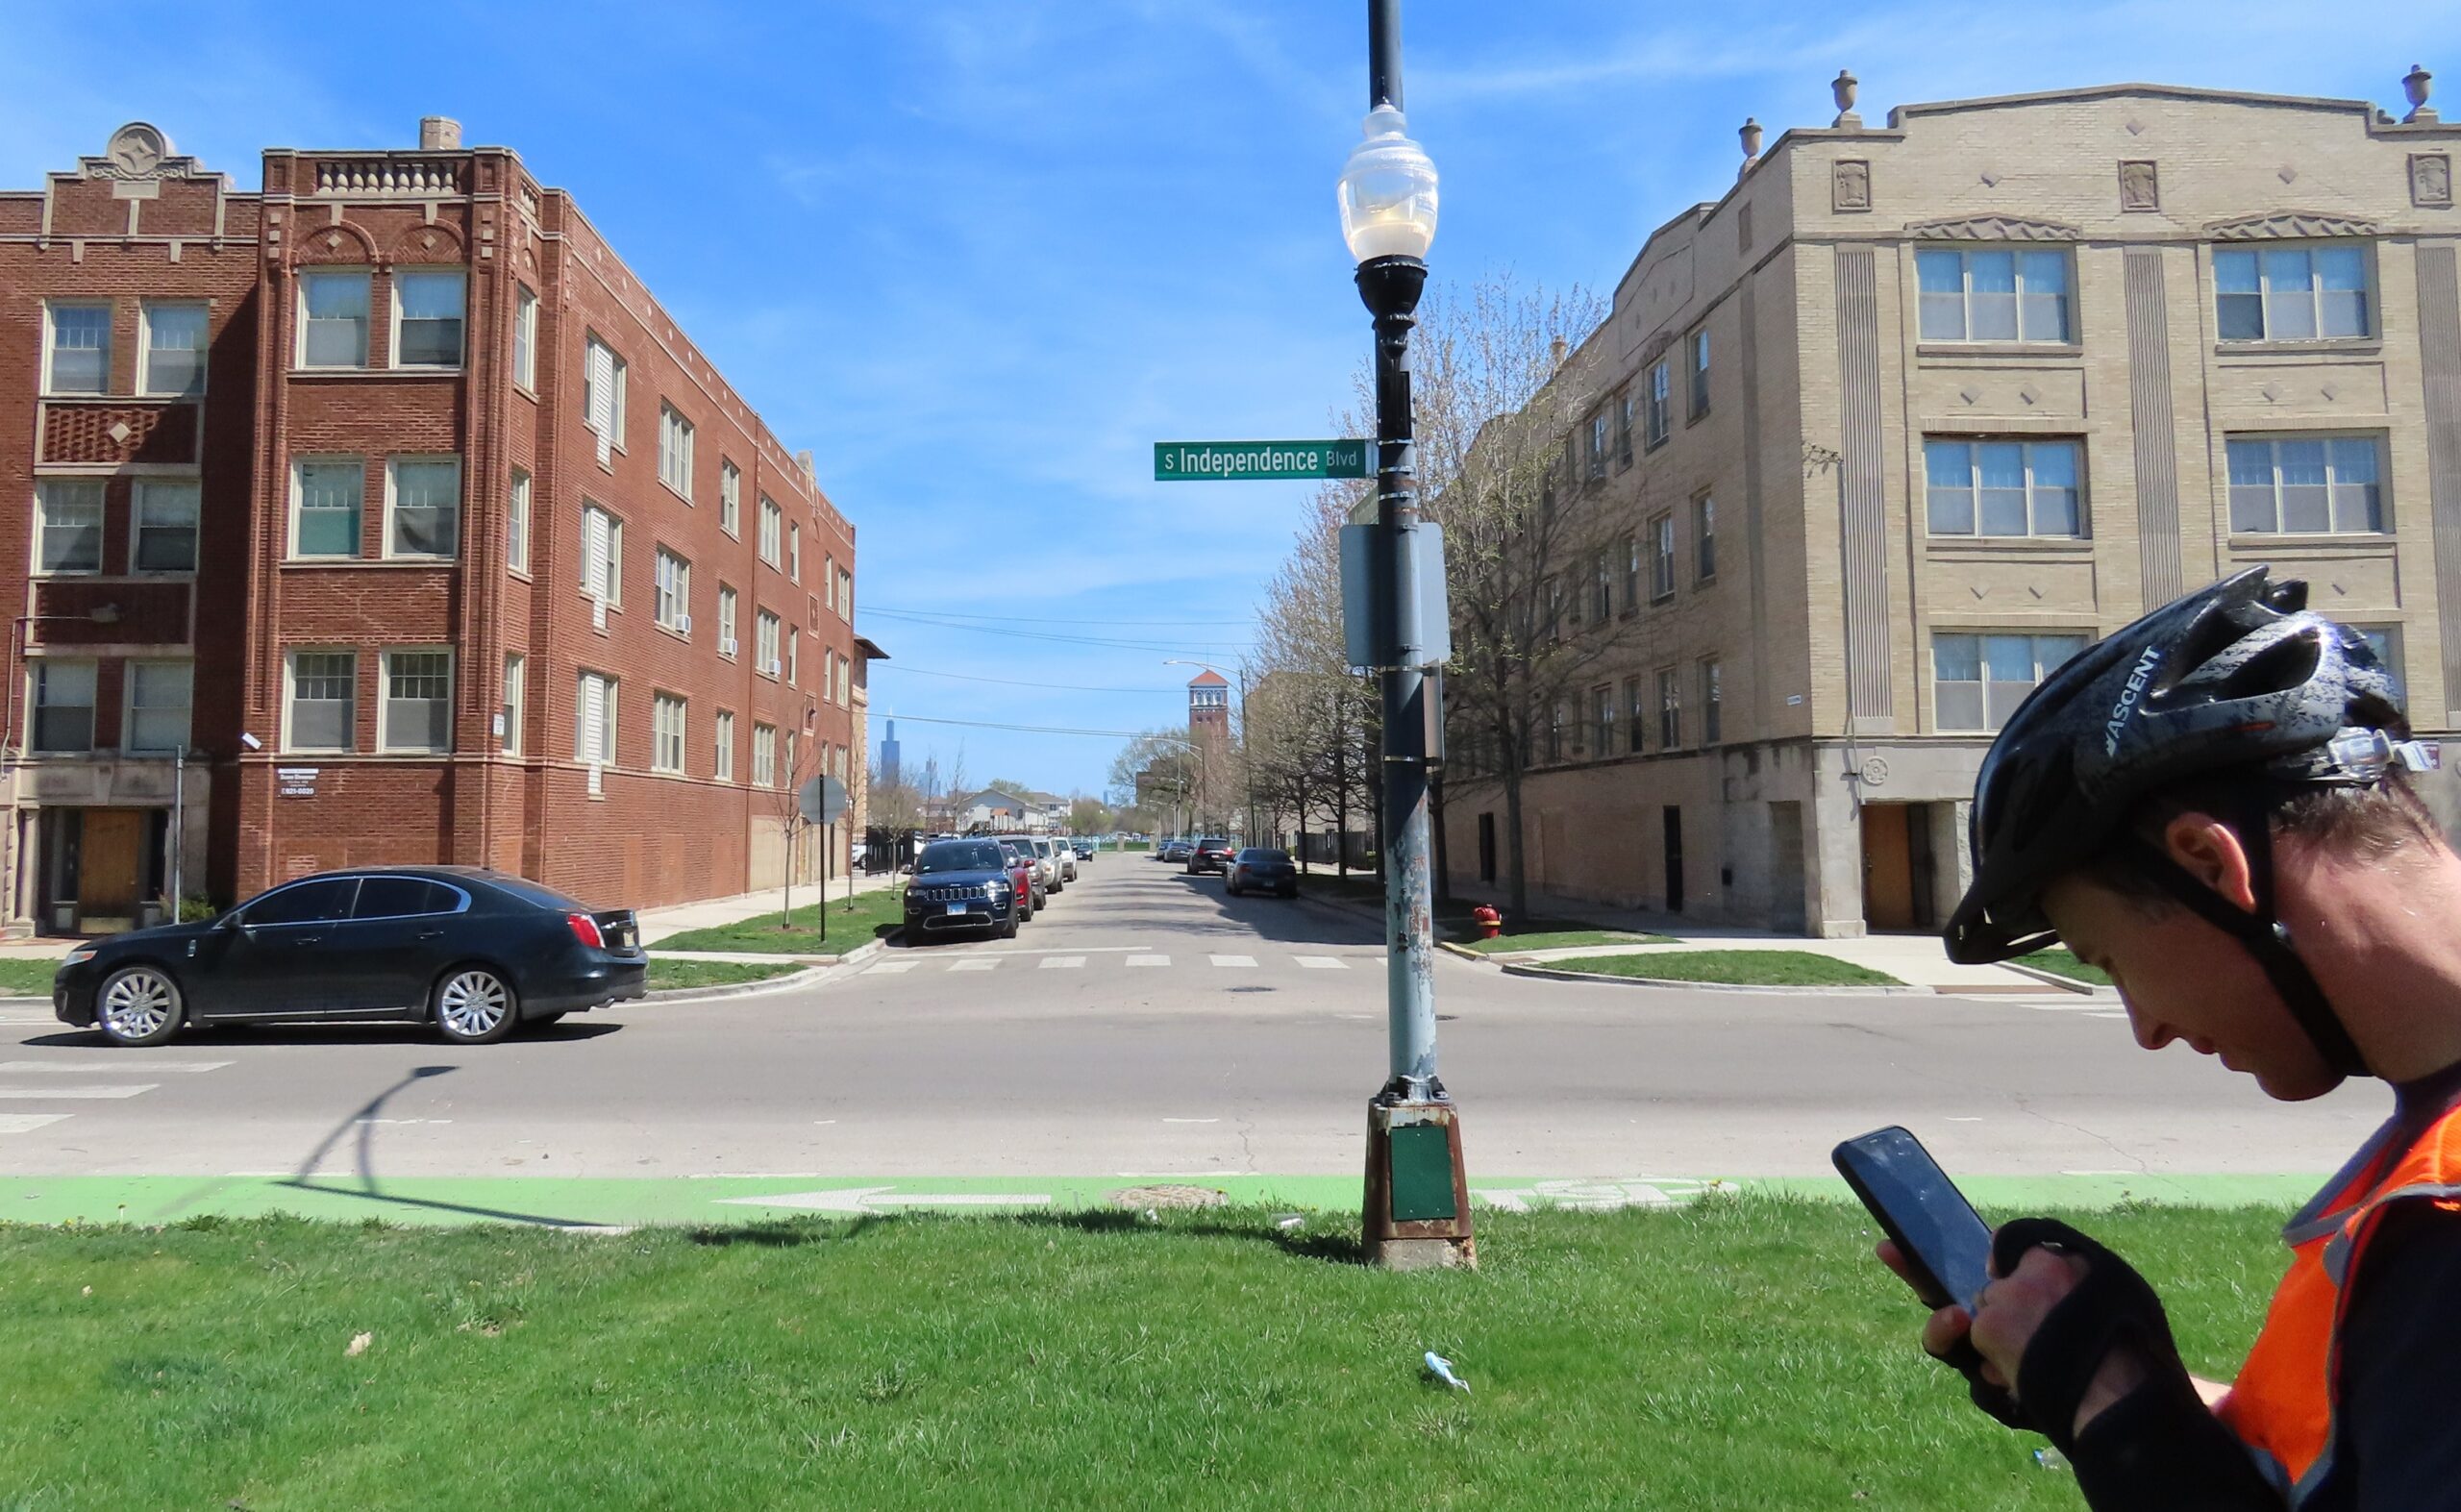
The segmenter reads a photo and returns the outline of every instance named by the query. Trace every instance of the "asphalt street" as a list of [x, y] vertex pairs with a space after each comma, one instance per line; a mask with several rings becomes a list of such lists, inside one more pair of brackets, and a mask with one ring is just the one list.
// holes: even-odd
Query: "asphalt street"
[[[154, 1176], [702, 1177], [720, 1176], [1078, 1176], [1163, 1180], [1243, 1175], [1346, 1176], [1357, 1171], [1365, 1102], [1384, 1078], [1383, 961], [1374, 922], [1319, 905], [1224, 897], [1219, 880], [1117, 855], [1091, 865], [1016, 939], [889, 949], [811, 987], [746, 998], [622, 1006], [496, 1046], [456, 1049], [413, 1029], [217, 1029], [130, 1052], [22, 1010], [0, 1024], [0, 1177]], [[1478, 1170], [1528, 1177], [1748, 1177], [1824, 1174], [1835, 1140], [1888, 1122], [1908, 1124], [1958, 1173], [2323, 1173], [2381, 1119], [2387, 1100], [2373, 1086], [2289, 1107], [2183, 1047], [2145, 1053], [2107, 1002], [2055, 994], [2039, 999], [1769, 995], [1539, 981], [1444, 956], [1437, 975], [1443, 1063]]]

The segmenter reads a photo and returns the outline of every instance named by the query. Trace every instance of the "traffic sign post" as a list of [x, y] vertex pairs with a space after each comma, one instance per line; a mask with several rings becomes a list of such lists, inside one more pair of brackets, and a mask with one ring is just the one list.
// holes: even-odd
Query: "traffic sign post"
[[[808, 780], [798, 791], [798, 809], [806, 822], [833, 826], [844, 815], [847, 806], [846, 786], [833, 776], [819, 775]], [[827, 940], [827, 889], [830, 879], [831, 854], [830, 836], [825, 834], [823, 848], [823, 873], [818, 909], [819, 938], [824, 945]], [[795, 860], [790, 846], [786, 864], [790, 875]]]
[[1364, 439], [1336, 439], [1215, 442], [1158, 442], [1155, 444], [1155, 476], [1156, 481], [1248, 481], [1361, 479], [1369, 477], [1368, 443]]

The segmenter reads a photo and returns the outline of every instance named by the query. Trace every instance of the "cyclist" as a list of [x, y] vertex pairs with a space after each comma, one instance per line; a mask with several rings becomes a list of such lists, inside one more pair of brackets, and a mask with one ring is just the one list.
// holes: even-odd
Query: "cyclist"
[[2461, 864], [2411, 779], [2438, 765], [2436, 749], [2411, 740], [2392, 678], [2358, 632], [2305, 609], [2305, 586], [2256, 567], [2176, 601], [2097, 644], [2053, 673], [2009, 718], [1980, 768], [1972, 814], [1973, 884], [1945, 930], [1951, 956], [1968, 964], [2008, 958], [2058, 939], [2113, 978], [2146, 1049], [2184, 1040], [2285, 1102], [2317, 1098], [2355, 1075], [2392, 1083], [2396, 1114], [2284, 1230], [2292, 1260], [2247, 1362], [2228, 1387], [2194, 1380], [2180, 1363], [2159, 1301], [2126, 1263], [2066, 1225], [2031, 1218], [2001, 1227], [1977, 1309], [1943, 1308], [1925, 1326], [1924, 1347], [1966, 1373], [1976, 1403], [2003, 1422], [2042, 1431], [2068, 1455], [2094, 1508], [2461, 1508]]

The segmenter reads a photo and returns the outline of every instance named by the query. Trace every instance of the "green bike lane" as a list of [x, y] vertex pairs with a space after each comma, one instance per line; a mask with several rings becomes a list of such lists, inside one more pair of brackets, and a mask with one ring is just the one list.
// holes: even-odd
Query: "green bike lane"
[[[0, 1177], [0, 1223], [166, 1225], [209, 1216], [244, 1217], [285, 1214], [321, 1221], [428, 1225], [505, 1224], [581, 1229], [632, 1227], [648, 1225], [738, 1226], [797, 1217], [930, 1212], [954, 1214], [1155, 1206], [1216, 1202], [1326, 1214], [1355, 1213], [1362, 1183], [1351, 1177], [1144, 1174], [1060, 1177], [914, 1177], [805, 1174], [696, 1177], [406, 1177], [372, 1182], [338, 1177], [59, 1176]], [[1979, 1175], [1959, 1179], [1979, 1208], [2003, 1215], [2041, 1209], [2100, 1209], [2132, 1203], [2292, 1208], [2327, 1178], [2320, 1172], [2273, 1176], [2102, 1174]], [[1596, 1209], [1664, 1206], [1727, 1193], [1852, 1201], [1843, 1182], [1830, 1177], [1473, 1177], [1475, 1208], [1491, 1213], [1558, 1207]]]

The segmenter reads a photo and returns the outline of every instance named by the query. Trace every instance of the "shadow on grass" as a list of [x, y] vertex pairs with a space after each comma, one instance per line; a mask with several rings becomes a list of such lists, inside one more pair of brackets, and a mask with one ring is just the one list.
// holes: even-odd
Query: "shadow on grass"
[[[1170, 1217], [1151, 1223], [1135, 1210], [1087, 1209], [1017, 1213], [1013, 1220], [1025, 1227], [1063, 1228], [1095, 1235], [1147, 1234], [1240, 1239], [1264, 1243], [1299, 1259], [1354, 1266], [1365, 1264], [1362, 1238], [1355, 1231], [1309, 1231], [1326, 1221], [1323, 1215], [1310, 1215], [1307, 1224], [1292, 1230], [1276, 1227], [1262, 1208], [1205, 1209], [1173, 1209]], [[1224, 1212], [1254, 1215], [1249, 1223], [1211, 1215]]]
[[688, 1231], [691, 1244], [706, 1248], [750, 1247], [755, 1248], [790, 1249], [822, 1244], [834, 1244], [858, 1238], [882, 1226], [885, 1220], [877, 1215], [866, 1214], [847, 1219], [803, 1218], [766, 1221], [736, 1227], [699, 1227]]

